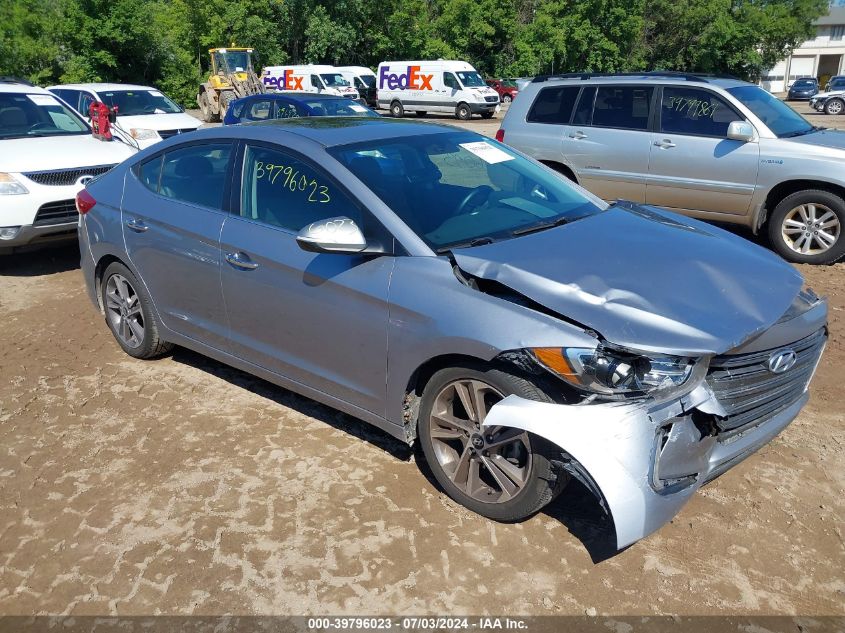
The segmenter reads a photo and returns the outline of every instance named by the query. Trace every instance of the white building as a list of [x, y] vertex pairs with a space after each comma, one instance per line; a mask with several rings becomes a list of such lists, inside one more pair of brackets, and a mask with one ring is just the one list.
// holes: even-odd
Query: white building
[[804, 42], [793, 51], [792, 55], [780, 62], [763, 77], [760, 83], [762, 87], [774, 93], [785, 92], [795, 79], [802, 77], [818, 77], [822, 90], [830, 76], [845, 74], [845, 0], [831, 0], [829, 14], [820, 18], [814, 23], [816, 30], [815, 38]]

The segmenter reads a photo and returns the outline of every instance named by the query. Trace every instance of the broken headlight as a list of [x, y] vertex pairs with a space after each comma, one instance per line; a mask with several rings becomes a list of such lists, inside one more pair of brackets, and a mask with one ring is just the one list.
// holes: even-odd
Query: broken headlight
[[596, 349], [578, 348], [534, 348], [529, 350], [539, 364], [574, 387], [587, 391], [610, 396], [659, 395], [675, 390], [688, 381], [696, 364], [695, 359], [672, 356], [647, 356], [632, 354], [600, 346]]

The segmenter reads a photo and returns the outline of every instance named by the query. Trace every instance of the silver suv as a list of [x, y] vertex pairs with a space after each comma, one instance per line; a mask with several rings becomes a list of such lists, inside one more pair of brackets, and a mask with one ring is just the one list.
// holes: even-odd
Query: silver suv
[[496, 138], [547, 164], [606, 200], [622, 199], [659, 206], [702, 219], [743, 224], [757, 232], [765, 229], [775, 251], [791, 262], [821, 264], [834, 262], [845, 254], [845, 240], [841, 236], [845, 215], [845, 132], [815, 127], [780, 100], [756, 85], [734, 79], [674, 73], [645, 73], [610, 75], [584, 74], [534, 78], [510, 107]]

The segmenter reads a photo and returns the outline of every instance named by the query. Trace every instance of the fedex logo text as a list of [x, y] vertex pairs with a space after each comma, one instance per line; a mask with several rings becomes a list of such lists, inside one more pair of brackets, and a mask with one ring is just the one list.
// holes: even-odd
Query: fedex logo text
[[289, 69], [285, 69], [282, 76], [280, 77], [267, 76], [263, 77], [263, 83], [267, 86], [281, 90], [304, 90], [302, 83], [304, 77], [300, 76], [294, 76], [293, 71]]
[[408, 66], [406, 72], [401, 74], [390, 73], [388, 67], [381, 67], [379, 71], [379, 88], [396, 89], [427, 90], [432, 90], [431, 82], [433, 74], [424, 75], [420, 73], [420, 66]]

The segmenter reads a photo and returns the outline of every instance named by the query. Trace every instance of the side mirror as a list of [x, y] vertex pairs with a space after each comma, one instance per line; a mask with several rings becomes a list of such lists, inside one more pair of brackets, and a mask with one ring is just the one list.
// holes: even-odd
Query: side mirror
[[350, 254], [359, 253], [368, 247], [366, 240], [360, 229], [354, 221], [348, 217], [340, 216], [312, 223], [300, 230], [296, 238], [298, 245], [305, 251], [320, 253], [329, 253]]
[[734, 121], [729, 124], [727, 132], [727, 138], [733, 140], [744, 142], [751, 142], [754, 138], [754, 128], [750, 123], [743, 121]]

